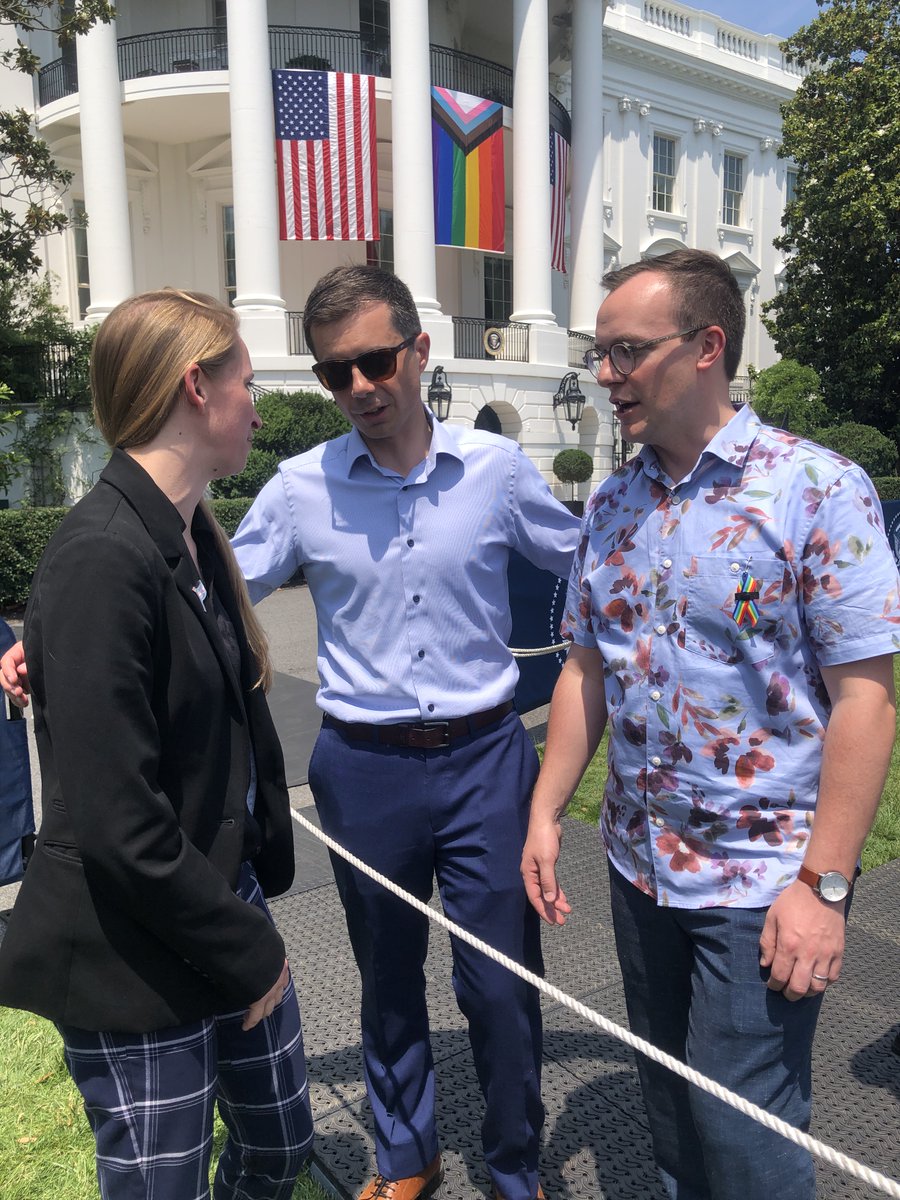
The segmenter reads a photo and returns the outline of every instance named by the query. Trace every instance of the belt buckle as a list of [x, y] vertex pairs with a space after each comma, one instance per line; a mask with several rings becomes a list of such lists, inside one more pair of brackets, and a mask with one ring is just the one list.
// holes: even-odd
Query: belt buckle
[[[415, 746], [414, 736], [420, 733], [424, 735], [420, 744], [422, 748], [445, 748], [451, 745], [450, 732], [450, 721], [432, 721], [422, 722], [410, 728], [411, 744]], [[428, 735], [433, 733], [443, 734], [442, 740], [432, 741]]]

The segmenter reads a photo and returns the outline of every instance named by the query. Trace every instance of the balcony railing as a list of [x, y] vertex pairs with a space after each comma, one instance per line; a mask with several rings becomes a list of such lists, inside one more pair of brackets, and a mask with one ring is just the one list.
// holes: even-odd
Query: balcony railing
[[286, 313], [288, 346], [288, 355], [311, 355], [312, 352], [306, 340], [303, 327], [303, 312], [290, 311]]
[[[273, 69], [300, 68], [390, 76], [390, 45], [385, 39], [355, 31], [284, 26], [269, 26], [270, 61]], [[144, 34], [118, 40], [119, 79], [124, 80], [187, 72], [228, 70], [226, 34], [221, 28], [196, 28]], [[432, 44], [431, 48], [431, 77], [435, 86], [445, 87], [512, 105], [513, 74], [511, 69], [475, 56]], [[78, 92], [77, 66], [71, 57], [61, 58], [41, 68], [38, 78], [39, 102], [42, 106]], [[551, 125], [571, 141], [571, 122], [568, 112], [555, 96], [549, 95]]]
[[729, 386], [730, 399], [732, 404], [736, 409], [752, 401], [752, 382], [750, 376], [736, 376]]
[[13, 390], [13, 407], [46, 404], [60, 411], [75, 411], [90, 407], [90, 394], [87, 376], [87, 357], [75, 347], [61, 343], [37, 343], [33, 344], [9, 345], [0, 348], [0, 377], [9, 382]]
[[454, 357], [462, 359], [484, 359], [503, 361], [527, 362], [529, 355], [529, 324], [489, 320], [485, 318], [463, 317], [453, 317], [454, 337]]
[[568, 330], [568, 366], [584, 369], [584, 362], [583, 357], [586, 351], [592, 348], [595, 343], [594, 335]]

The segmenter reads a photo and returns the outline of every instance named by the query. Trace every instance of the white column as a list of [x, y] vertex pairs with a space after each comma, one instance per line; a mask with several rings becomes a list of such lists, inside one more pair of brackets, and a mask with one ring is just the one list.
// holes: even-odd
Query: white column
[[116, 31], [115, 22], [96, 26], [76, 39], [81, 127], [81, 145], [85, 208], [88, 217], [87, 238], [91, 301], [86, 313], [88, 321], [100, 321], [120, 302], [134, 292], [134, 286], [122, 115], [121, 89], [118, 74]]
[[572, 118], [573, 140], [571, 154], [571, 253], [570, 329], [592, 334], [601, 297], [601, 281], [604, 263], [603, 154], [603, 71], [602, 67], [603, 7], [599, 0], [576, 0], [573, 7], [572, 68]]
[[390, 6], [393, 172], [394, 265], [396, 273], [410, 288], [422, 318], [440, 317], [441, 310], [437, 297], [434, 231], [430, 73], [428, 5], [421, 0], [393, 0]]
[[281, 294], [277, 190], [274, 145], [274, 109], [268, 35], [266, 0], [227, 0], [227, 36], [229, 56], [229, 94], [237, 292], [234, 305], [241, 313], [244, 336], [252, 355], [284, 353], [286, 349], [285, 302]]
[[551, 268], [549, 154], [549, 110], [548, 13], [547, 0], [513, 0], [513, 219], [514, 233], [513, 256], [513, 321], [553, 324], [555, 320], [551, 305]]

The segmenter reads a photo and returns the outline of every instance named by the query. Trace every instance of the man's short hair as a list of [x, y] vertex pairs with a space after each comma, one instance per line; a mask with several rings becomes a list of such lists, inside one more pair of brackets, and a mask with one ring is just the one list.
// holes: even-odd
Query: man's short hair
[[740, 362], [746, 319], [742, 294], [733, 273], [725, 262], [715, 254], [685, 247], [657, 257], [644, 258], [623, 268], [609, 272], [603, 276], [602, 283], [611, 292], [636, 276], [647, 272], [665, 276], [669, 280], [674, 300], [674, 317], [677, 325], [683, 329], [712, 325], [720, 326], [725, 334], [724, 366], [729, 381], [734, 379]]
[[410, 290], [398, 276], [379, 268], [361, 265], [346, 265], [334, 269], [322, 277], [314, 286], [307, 300], [303, 317], [303, 327], [307, 343], [315, 355], [313, 327], [332, 324], [352, 316], [369, 306], [383, 303], [389, 307], [392, 322], [402, 340], [421, 333], [421, 322]]

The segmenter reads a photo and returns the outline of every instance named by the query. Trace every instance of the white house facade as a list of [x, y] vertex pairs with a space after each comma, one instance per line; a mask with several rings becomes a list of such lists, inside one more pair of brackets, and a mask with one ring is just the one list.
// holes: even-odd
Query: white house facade
[[[206, 290], [236, 305], [259, 383], [277, 388], [317, 387], [302, 332], [303, 301], [319, 275], [339, 263], [374, 261], [391, 267], [409, 284], [432, 343], [432, 365], [442, 365], [452, 389], [450, 423], [485, 423], [521, 443], [562, 497], [570, 492], [552, 476], [552, 459], [561, 448], [579, 446], [592, 455], [595, 484], [617, 461], [616, 431], [604, 394], [580, 363], [594, 324], [604, 269], [683, 245], [713, 249], [729, 263], [744, 290], [749, 322], [743, 363], [764, 367], [776, 357], [759, 318], [761, 303], [777, 291], [783, 262], [772, 246], [792, 182], [790, 169], [778, 156], [781, 106], [800, 82], [773, 37], [756, 34], [684, 5], [590, 0], [257, 0], [119, 0], [115, 24], [95, 28], [62, 54], [49, 34], [28, 35], [43, 64], [34, 88], [35, 127], [75, 178], [61, 201], [74, 220], [66, 234], [45, 239], [41, 253], [75, 322], [96, 321], [133, 291], [169, 285]], [[379, 241], [279, 241], [271, 70], [316, 69], [375, 75]], [[435, 244], [432, 186], [431, 84], [503, 103], [506, 248], [502, 254]], [[567, 274], [552, 269], [548, 135], [551, 126], [569, 138]], [[553, 398], [571, 370], [588, 403], [574, 430]], [[22, 80], [5, 72], [0, 103]]]

